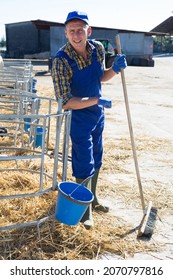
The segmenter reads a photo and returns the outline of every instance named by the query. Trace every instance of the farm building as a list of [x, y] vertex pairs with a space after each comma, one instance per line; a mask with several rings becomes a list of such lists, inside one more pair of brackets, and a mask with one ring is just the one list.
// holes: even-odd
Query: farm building
[[[53, 51], [51, 49], [53, 43], [54, 37], [53, 31], [51, 31], [54, 27], [58, 27], [58, 37], [56, 34], [56, 46], [57, 48], [63, 45], [66, 40], [64, 34], [64, 24], [60, 23], [41, 20], [32, 20], [30, 21], [22, 22], [6, 24], [6, 39], [7, 51], [8, 57], [13, 58], [22, 58], [26, 55]], [[92, 27], [93, 31], [92, 34], [92, 38], [107, 38], [111, 39], [113, 45], [114, 45], [115, 35], [118, 31], [125, 32], [129, 33], [132, 32], [136, 34], [143, 33], [147, 35], [152, 36], [152, 34], [148, 33], [134, 31], [124, 30], [119, 30], [110, 28], [98, 27]]]
[[[66, 42], [66, 38], [64, 34], [64, 24], [60, 23], [41, 20], [40, 19], [22, 22], [6, 24], [6, 33], [7, 57], [12, 58], [43, 58], [48, 59], [53, 56], [58, 49]], [[153, 35], [159, 34], [163, 36], [165, 33], [148, 32], [128, 30], [111, 28], [100, 27], [96, 27], [92, 26], [92, 33], [91, 38], [104, 38], [109, 39], [113, 47], [116, 48], [115, 43], [115, 35], [119, 32], [122, 43], [122, 48], [126, 54], [130, 66], [131, 62], [135, 60], [136, 63], [139, 64], [138, 60], [140, 59], [145, 60], [144, 66], [153, 66], [153, 64], [151, 65], [146, 64], [146, 61], [152, 60], [153, 50]]]
[[63, 26], [63, 24], [41, 20], [32, 20], [30, 21], [22, 22], [6, 24], [6, 40], [7, 56], [10, 58], [24, 58], [24, 56], [28, 54], [32, 54], [45, 53], [45, 55], [49, 56], [50, 48], [50, 26]]

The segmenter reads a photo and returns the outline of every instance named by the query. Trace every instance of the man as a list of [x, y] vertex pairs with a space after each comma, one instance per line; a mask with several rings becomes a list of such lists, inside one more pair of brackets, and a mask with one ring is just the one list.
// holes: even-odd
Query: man
[[92, 31], [89, 23], [87, 14], [82, 12], [74, 11], [69, 13], [65, 22], [65, 35], [68, 40], [67, 44], [60, 49], [55, 56], [52, 69], [52, 76], [54, 85], [55, 93], [57, 100], [62, 97], [63, 103], [63, 109], [68, 110], [72, 110], [71, 129], [70, 134], [72, 142], [72, 170], [78, 184], [82, 183], [86, 178], [91, 177], [86, 186], [94, 193], [94, 202], [89, 206], [82, 219], [84, 226], [88, 229], [93, 226], [92, 209], [104, 212], [108, 212], [109, 208], [99, 204], [96, 194], [96, 186], [99, 173], [102, 163], [102, 156], [103, 152], [102, 141], [102, 134], [104, 126], [104, 108], [112, 108], [111, 100], [101, 97], [101, 82], [107, 81], [120, 72], [120, 69], [126, 67], [126, 60], [124, 55], [120, 55], [115, 58], [113, 65], [110, 69], [104, 69], [104, 49], [101, 43], [93, 41], [88, 39]]

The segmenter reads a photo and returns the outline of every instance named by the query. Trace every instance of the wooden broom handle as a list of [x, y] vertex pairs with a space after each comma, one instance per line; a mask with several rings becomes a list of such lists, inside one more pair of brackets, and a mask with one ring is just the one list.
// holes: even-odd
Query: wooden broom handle
[[[132, 124], [130, 110], [128, 98], [126, 84], [125, 78], [124, 69], [121, 69], [121, 77], [123, 89], [125, 103], [127, 116], [129, 129], [131, 142], [132, 147], [133, 155], [135, 166], [136, 173], [139, 189], [141, 201], [142, 207], [144, 211], [145, 209], [145, 205], [143, 192], [141, 180], [139, 169], [139, 167], [137, 158], [135, 142], [134, 137]], [[119, 35], [117, 34], [115, 38], [116, 42], [116, 46], [118, 54], [121, 54], [121, 47]]]

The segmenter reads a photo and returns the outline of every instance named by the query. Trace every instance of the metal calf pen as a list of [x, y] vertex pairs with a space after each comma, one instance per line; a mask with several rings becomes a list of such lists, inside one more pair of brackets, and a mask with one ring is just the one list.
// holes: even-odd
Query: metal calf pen
[[[68, 155], [69, 128], [70, 126], [70, 112], [65, 112], [63, 113], [59, 111], [57, 114], [39, 115], [31, 115], [33, 120], [30, 124], [30, 130], [26, 132], [17, 133], [15, 128], [15, 141], [13, 145], [6, 145], [4, 140], [4, 145], [1, 145], [0, 160], [1, 165], [0, 172], [7, 172], [10, 174], [17, 171], [22, 172], [31, 172], [31, 180], [34, 173], [39, 174], [39, 182], [38, 189], [33, 192], [19, 193], [3, 195], [0, 196], [0, 200], [12, 200], [16, 198], [24, 199], [33, 196], [40, 196], [47, 192], [55, 190], [57, 186], [57, 181], [60, 180], [64, 181], [66, 178]], [[5, 125], [9, 123], [13, 126], [17, 125], [21, 126], [25, 124], [24, 120], [27, 115], [10, 115], [2, 116], [1, 114], [0, 119]], [[38, 220], [20, 224], [9, 225], [0, 227], [0, 230], [3, 230], [28, 226], [33, 225], [37, 225], [54, 216], [49, 216]], [[56, 136], [55, 142], [53, 147], [50, 148], [54, 150], [54, 157], [52, 160], [52, 153], [49, 153], [49, 145], [48, 138], [51, 128], [51, 120], [55, 120], [56, 123], [54, 132]], [[38, 135], [34, 134], [38, 126], [42, 128], [41, 141], [39, 148], [35, 143]], [[62, 175], [60, 175], [60, 179], [57, 179], [58, 168], [59, 161], [62, 161]], [[1, 166], [5, 162], [14, 162], [15, 166], [10, 168]], [[51, 162], [48, 173], [46, 170], [45, 162], [47, 157]], [[34, 166], [34, 160], [40, 160], [39, 166], [39, 170], [31, 167]], [[49, 179], [50, 188], [44, 188], [44, 180]], [[13, 136], [11, 131], [10, 133], [2, 137], [8, 139]], [[24, 137], [28, 135], [27, 140], [21, 141]], [[62, 125], [64, 122], [64, 130], [62, 133]], [[63, 139], [61, 144], [61, 135], [63, 132]], [[42, 122], [41, 126], [36, 121]], [[62, 153], [60, 153], [60, 147], [61, 145]], [[16, 145], [20, 142], [20, 146]], [[20, 163], [23, 161], [24, 165]], [[22, 135], [22, 138], [18, 138]]]
[[[54, 218], [54, 213], [47, 212], [37, 216], [35, 220], [28, 220], [15, 221], [15, 216], [8, 220], [8, 214], [13, 206], [17, 209], [19, 200], [21, 204], [31, 198], [36, 198], [40, 199], [46, 194], [55, 193], [57, 186], [57, 182], [66, 180], [67, 174], [69, 138], [71, 115], [70, 111], [62, 112], [62, 101], [59, 99], [58, 108], [58, 112], [53, 113], [51, 108], [57, 108], [57, 103], [55, 99], [41, 97], [30, 92], [19, 89], [3, 88], [0, 88], [0, 120], [1, 126], [7, 128], [7, 132], [2, 134], [0, 138], [0, 172], [1, 176], [0, 191], [1, 208], [0, 226], [0, 230], [8, 230], [30, 226], [37, 226], [39, 233], [39, 225], [48, 220]], [[13, 178], [17, 179], [17, 185], [14, 189], [10, 186], [15, 182]], [[25, 179], [25, 173], [29, 178], [26, 184], [21, 181]], [[9, 179], [3, 183], [3, 176]], [[22, 218], [22, 205], [19, 209]], [[32, 188], [32, 181], [37, 185]], [[44, 104], [44, 114], [42, 111], [42, 104]], [[8, 209], [4, 210], [7, 205]], [[39, 212], [38, 206], [36, 211]], [[47, 111], [45, 112], [45, 107]]]
[[10, 63], [4, 63], [4, 67], [1, 67], [0, 70], [0, 87], [7, 87], [25, 90], [30, 92], [32, 91], [33, 79], [34, 75], [33, 74], [33, 67], [30, 61], [25, 61], [21, 62], [15, 62], [11, 64]]

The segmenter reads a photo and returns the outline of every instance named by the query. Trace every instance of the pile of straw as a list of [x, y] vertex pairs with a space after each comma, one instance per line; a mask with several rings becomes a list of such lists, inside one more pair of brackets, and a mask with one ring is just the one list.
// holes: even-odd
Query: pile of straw
[[80, 224], [74, 227], [61, 224], [55, 221], [55, 225], [50, 222], [45, 224], [40, 227], [41, 237], [38, 236], [38, 231], [34, 228], [27, 228], [23, 230], [15, 230], [1, 235], [1, 259], [50, 259], [66, 259], [70, 260], [79, 259], [98, 259], [102, 256], [110, 253], [118, 255], [125, 258], [139, 252], [147, 252], [156, 251], [157, 247], [157, 244], [146, 243], [136, 239], [136, 232], [130, 234], [130, 226], [117, 219], [117, 218], [110, 215], [104, 216], [94, 213], [95, 227], [89, 231], [84, 228], [82, 224]]

